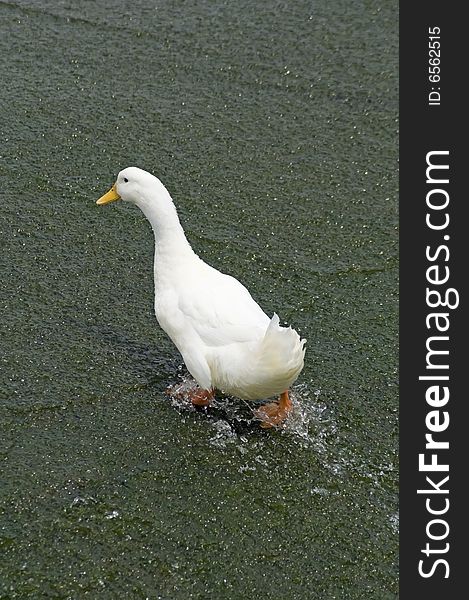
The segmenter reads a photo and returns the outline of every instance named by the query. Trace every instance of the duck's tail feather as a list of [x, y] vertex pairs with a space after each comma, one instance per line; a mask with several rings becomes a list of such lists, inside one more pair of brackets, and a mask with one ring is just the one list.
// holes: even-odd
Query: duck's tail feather
[[274, 314], [258, 347], [251, 359], [251, 363], [246, 370], [246, 392], [244, 398], [249, 399], [267, 398], [278, 395], [287, 390], [297, 378], [304, 366], [305, 346], [306, 340], [301, 338], [295, 330], [290, 327], [281, 327], [278, 315]]
[[294, 381], [302, 370], [304, 365], [305, 347], [306, 340], [301, 338], [295, 330], [290, 327], [286, 328], [280, 326], [280, 321], [278, 316], [275, 312], [266, 331], [264, 338], [261, 345], [261, 364], [265, 364], [267, 368], [277, 371], [285, 378]]

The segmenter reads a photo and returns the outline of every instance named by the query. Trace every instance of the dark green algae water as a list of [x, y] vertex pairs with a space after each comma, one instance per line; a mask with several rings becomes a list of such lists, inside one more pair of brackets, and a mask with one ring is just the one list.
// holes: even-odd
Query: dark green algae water
[[[1, 299], [0, 598], [327, 599], [397, 598], [397, 81], [397, 3], [345, 1], [289, 2], [14, 1], [0, 3], [0, 161]], [[153, 237], [144, 216], [130, 206], [95, 207], [95, 201], [113, 182], [117, 171], [133, 164], [156, 173], [171, 191], [191, 243], [205, 260], [241, 279], [269, 314], [275, 311], [308, 339], [306, 366], [294, 390], [296, 412], [284, 431], [262, 431], [250, 421], [246, 405], [221, 397], [208, 413], [194, 411], [182, 400], [171, 400], [164, 392], [169, 384], [187, 380], [177, 351], [156, 324], [153, 314]]]

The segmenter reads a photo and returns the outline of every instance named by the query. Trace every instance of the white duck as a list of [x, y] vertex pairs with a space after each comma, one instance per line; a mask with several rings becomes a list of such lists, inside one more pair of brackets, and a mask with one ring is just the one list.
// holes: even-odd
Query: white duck
[[177, 347], [189, 371], [201, 388], [191, 394], [191, 401], [197, 405], [208, 405], [213, 397], [215, 389], [246, 400], [255, 400], [279, 396], [279, 401], [264, 405], [255, 412], [263, 427], [277, 425], [285, 419], [291, 409], [288, 389], [297, 378], [304, 365], [305, 343], [294, 329], [280, 327], [277, 314], [270, 319], [251, 296], [249, 292], [238, 280], [211, 267], [195, 254], [186, 238], [170, 194], [158, 178], [141, 169], [130, 167], [121, 171], [111, 189], [96, 202], [101, 205], [120, 199], [134, 204], [140, 208], [150, 222], [155, 236], [154, 278], [155, 288], [155, 314], [160, 325]]

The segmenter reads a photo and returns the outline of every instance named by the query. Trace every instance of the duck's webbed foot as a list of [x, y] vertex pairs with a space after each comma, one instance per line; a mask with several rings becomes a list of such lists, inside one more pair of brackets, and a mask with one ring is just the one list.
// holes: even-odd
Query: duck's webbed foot
[[197, 389], [190, 392], [189, 397], [191, 401], [194, 406], [206, 407], [209, 406], [214, 397], [214, 390], [209, 390]]
[[284, 422], [292, 408], [292, 404], [287, 390], [282, 393], [278, 402], [272, 402], [262, 406], [254, 412], [255, 416], [261, 421], [261, 428], [269, 428], [277, 426]]

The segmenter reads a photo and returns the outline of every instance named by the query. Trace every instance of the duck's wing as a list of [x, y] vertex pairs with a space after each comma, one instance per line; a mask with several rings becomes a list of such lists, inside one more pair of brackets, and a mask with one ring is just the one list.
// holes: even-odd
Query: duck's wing
[[204, 275], [191, 283], [190, 290], [179, 295], [178, 304], [179, 309], [183, 314], [188, 327], [192, 328], [205, 346], [219, 346], [237, 343], [252, 342], [262, 338], [268, 326], [270, 319], [252, 297], [247, 288], [234, 278], [210, 268]]

